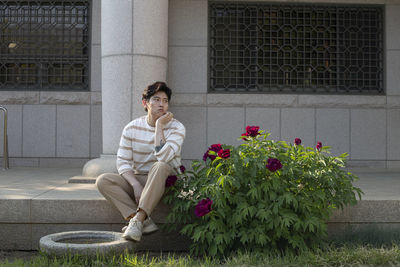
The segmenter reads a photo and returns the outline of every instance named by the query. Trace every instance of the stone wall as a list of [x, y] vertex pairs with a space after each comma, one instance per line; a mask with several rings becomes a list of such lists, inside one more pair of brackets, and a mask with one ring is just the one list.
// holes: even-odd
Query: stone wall
[[183, 159], [200, 159], [208, 145], [215, 143], [239, 144], [238, 139], [246, 125], [257, 125], [271, 133], [271, 139], [293, 142], [295, 137], [300, 137], [305, 145], [314, 146], [320, 140], [325, 145], [331, 146], [333, 154], [337, 155], [347, 151], [350, 155], [349, 166], [400, 167], [400, 144], [397, 140], [400, 136], [400, 41], [400, 1], [291, 1], [295, 2], [308, 2], [385, 4], [386, 21], [385, 82], [387, 95], [383, 96], [281, 95], [275, 94], [217, 94], [207, 93], [207, 24], [208, 0], [169, 0], [169, 51], [168, 82], [173, 89], [172, 110], [177, 118], [186, 125], [187, 135], [183, 150]]
[[[39, 166], [44, 167], [69, 166], [73, 167], [82, 166], [91, 158], [99, 157], [102, 151], [102, 117], [101, 94], [101, 40], [100, 36], [101, 6], [100, 0], [92, 0], [92, 37], [90, 71], [90, 92], [60, 92], [38, 91], [0, 91], [0, 104], [8, 109], [8, 130], [10, 166]], [[0, 114], [0, 157], [3, 157], [3, 114]]]

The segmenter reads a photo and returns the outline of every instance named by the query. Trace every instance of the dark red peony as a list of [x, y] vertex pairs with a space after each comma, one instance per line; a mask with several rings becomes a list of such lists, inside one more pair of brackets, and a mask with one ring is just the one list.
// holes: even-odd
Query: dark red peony
[[211, 199], [207, 198], [208, 199], [203, 199], [199, 201], [195, 208], [195, 210], [194, 212], [197, 217], [201, 217], [207, 214], [212, 210], [211, 207], [211, 206], [213, 202]]
[[220, 151], [222, 149], [222, 145], [220, 144], [214, 144], [210, 146], [209, 150], [216, 152]]
[[272, 172], [274, 172], [282, 168], [282, 164], [281, 163], [278, 159], [274, 158], [269, 158], [267, 162], [266, 168]]
[[256, 137], [258, 134], [259, 136], [259, 128], [261, 127], [257, 126], [247, 126], [246, 129], [246, 134], [247, 136]]
[[204, 154], [203, 157], [203, 161], [206, 161], [209, 155], [208, 153], [208, 149]]
[[177, 176], [175, 175], [170, 175], [172, 176], [168, 176], [166, 180], [165, 186], [167, 187], [171, 187], [172, 186], [176, 183], [177, 179]]
[[216, 157], [216, 155], [212, 155], [208, 152], [211, 151], [213, 151], [217, 153], [222, 149], [222, 145], [220, 144], [214, 144], [210, 146], [203, 156], [203, 161], [206, 161], [208, 157], [209, 158], [213, 161]]
[[316, 146], [316, 148], [319, 152], [320, 151], [322, 147], [322, 143], [320, 142], [318, 142]]
[[182, 174], [183, 173], [187, 170], [186, 169], [182, 164], [179, 168]]
[[301, 140], [300, 138], [295, 138], [294, 142], [296, 145], [300, 145], [302, 141]]
[[222, 149], [218, 152], [218, 156], [222, 158], [226, 159], [230, 157], [230, 149]]
[[242, 140], [247, 141], [248, 140], [247, 137], [248, 136], [247, 133], [245, 133], [241, 134], [241, 136]]

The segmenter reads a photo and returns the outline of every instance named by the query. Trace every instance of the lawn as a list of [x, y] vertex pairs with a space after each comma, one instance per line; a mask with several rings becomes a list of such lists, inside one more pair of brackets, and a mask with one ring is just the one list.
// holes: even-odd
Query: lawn
[[0, 266], [158, 266], [168, 266], [172, 267], [189, 266], [200, 266], [204, 267], [213, 266], [286, 266], [400, 266], [400, 249], [398, 244], [379, 246], [365, 245], [357, 244], [337, 245], [331, 244], [327, 249], [310, 252], [304, 252], [298, 255], [268, 255], [268, 253], [254, 253], [248, 252], [235, 254], [220, 260], [204, 257], [193, 257], [186, 254], [127, 254], [114, 257], [105, 257], [99, 256], [92, 260], [82, 257], [49, 258], [45, 255], [41, 255], [28, 259], [16, 259], [11, 262], [7, 260], [0, 262]]

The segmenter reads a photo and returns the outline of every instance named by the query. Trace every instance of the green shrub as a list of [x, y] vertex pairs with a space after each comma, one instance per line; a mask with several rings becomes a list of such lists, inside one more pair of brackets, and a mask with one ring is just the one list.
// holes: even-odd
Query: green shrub
[[211, 146], [204, 156], [203, 161], [192, 161], [192, 171], [184, 172], [173, 186], [167, 187], [171, 194], [166, 194], [165, 202], [174, 206], [167, 218], [167, 222], [172, 229], [182, 224], [181, 233], [190, 237], [193, 241], [191, 252], [195, 254], [206, 254], [214, 256], [222, 256], [236, 250], [258, 251], [297, 252], [322, 245], [327, 234], [326, 222], [334, 209], [357, 203], [356, 194], [360, 199], [362, 191], [351, 184], [357, 177], [343, 170], [347, 153], [337, 157], [329, 156], [329, 147], [323, 147], [319, 141], [316, 148], [302, 147], [300, 139], [296, 138], [295, 143], [291, 144], [281, 141], [267, 140], [269, 134], [259, 130], [256, 126], [248, 126], [241, 138], [245, 142], [237, 147], [217, 144]]

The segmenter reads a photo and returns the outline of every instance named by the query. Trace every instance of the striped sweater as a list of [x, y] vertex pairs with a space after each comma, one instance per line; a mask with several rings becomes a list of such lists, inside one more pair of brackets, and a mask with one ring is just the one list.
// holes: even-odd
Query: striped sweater
[[154, 163], [158, 161], [169, 163], [178, 173], [181, 162], [181, 149], [185, 136], [185, 128], [182, 123], [175, 119], [172, 119], [164, 128], [164, 135], [166, 142], [160, 151], [156, 152], [154, 143], [155, 133], [155, 128], [147, 124], [147, 116], [143, 116], [130, 122], [123, 130], [117, 155], [117, 168], [119, 174], [132, 170], [137, 174], [147, 174]]

